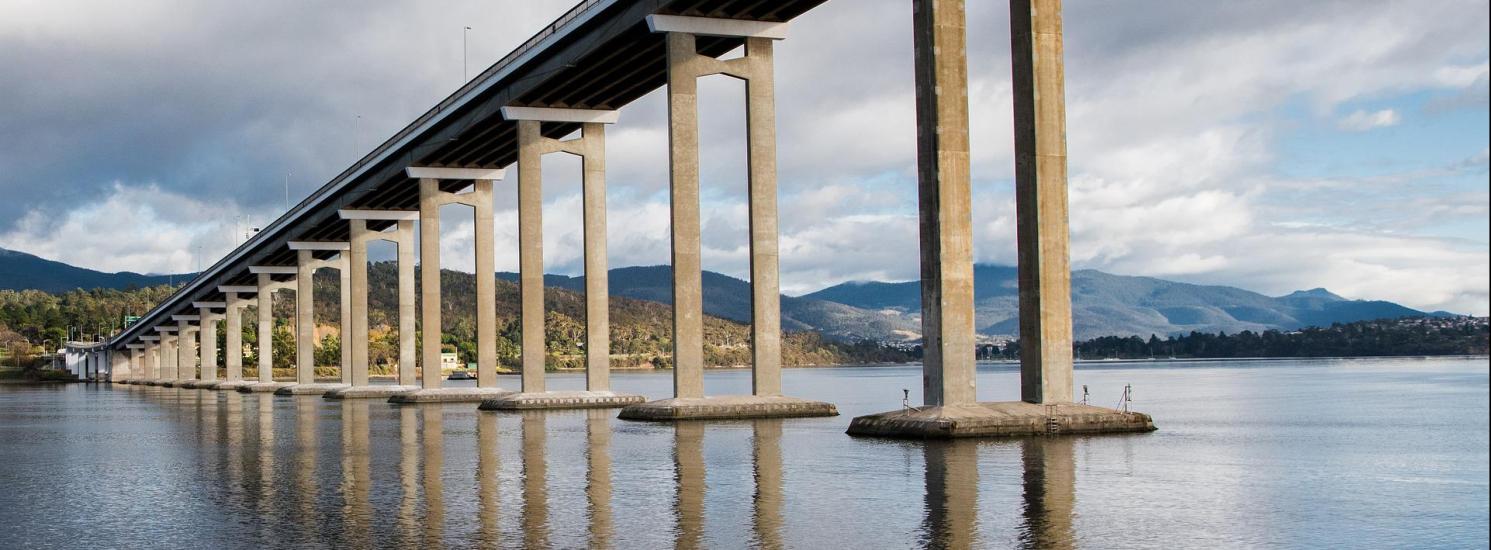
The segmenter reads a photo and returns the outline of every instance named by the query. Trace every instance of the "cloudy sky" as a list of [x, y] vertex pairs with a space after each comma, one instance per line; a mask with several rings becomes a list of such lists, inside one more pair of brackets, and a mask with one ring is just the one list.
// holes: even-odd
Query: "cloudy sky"
[[[1321, 286], [1351, 298], [1389, 299], [1419, 308], [1488, 313], [1488, 6], [1481, 0], [1196, 2], [1187, 0], [1067, 0], [1066, 30], [1073, 257], [1075, 267], [1241, 287], [1271, 294]], [[244, 227], [264, 225], [285, 210], [286, 191], [296, 202], [454, 89], [463, 81], [462, 28], [468, 26], [468, 71], [476, 74], [571, 6], [574, 0], [382, 0], [347, 2], [152, 0], [0, 0], [0, 246], [105, 271], [182, 272], [209, 263], [241, 242]], [[783, 286], [794, 295], [848, 280], [906, 280], [916, 277], [915, 163], [909, 0], [834, 0], [798, 20], [777, 50]], [[979, 261], [1012, 264], [1015, 258], [1007, 14], [1003, 2], [969, 1], [976, 247]], [[665, 104], [657, 92], [629, 106], [609, 136], [611, 264], [617, 266], [667, 263]], [[705, 268], [744, 277], [747, 271], [743, 86], [724, 76], [702, 82]], [[578, 161], [551, 154], [545, 161], [545, 254], [550, 273], [580, 271]], [[517, 270], [515, 190], [499, 186], [498, 268]], [[446, 229], [446, 246], [469, 257], [470, 223]]]

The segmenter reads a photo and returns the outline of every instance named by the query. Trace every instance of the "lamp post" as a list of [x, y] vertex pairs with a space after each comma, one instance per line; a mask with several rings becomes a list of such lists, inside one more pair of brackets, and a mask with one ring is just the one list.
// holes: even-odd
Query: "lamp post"
[[469, 81], [468, 69], [468, 65], [467, 61], [468, 57], [467, 36], [472, 27], [466, 25], [463, 29], [463, 78], [461, 84], [464, 85]]

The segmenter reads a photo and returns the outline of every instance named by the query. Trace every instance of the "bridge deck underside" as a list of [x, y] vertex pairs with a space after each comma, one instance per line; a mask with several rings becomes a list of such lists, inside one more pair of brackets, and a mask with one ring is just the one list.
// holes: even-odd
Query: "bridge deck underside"
[[[402, 172], [408, 165], [500, 169], [517, 161], [516, 123], [502, 118], [500, 108], [508, 105], [608, 109], [618, 109], [667, 84], [664, 35], [649, 32], [645, 18], [649, 13], [769, 21], [789, 21], [827, 0], [620, 0], [582, 13], [556, 33], [563, 36], [502, 68], [499, 62], [466, 87], [478, 87], [480, 82], [494, 80], [478, 93], [463, 88], [469, 99], [452, 107], [439, 122], [419, 131], [404, 130], [374, 151], [391, 151], [375, 164], [373, 153], [343, 174], [363, 172], [347, 185], [329, 184], [315, 195], [328, 194], [319, 209], [304, 213], [278, 236], [256, 243], [243, 260], [218, 271], [213, 281], [195, 281], [167, 303], [169, 311], [154, 312], [146, 318], [191, 312], [191, 301], [219, 301], [224, 298], [217, 285], [254, 285], [257, 277], [248, 273], [248, 265], [295, 265], [297, 254], [286, 247], [287, 241], [347, 241], [350, 226], [336, 214], [339, 208], [413, 210], [418, 208], [418, 185]], [[743, 45], [742, 38], [698, 37], [699, 52], [717, 58]], [[557, 139], [578, 130], [578, 124], [545, 124], [543, 134]], [[456, 191], [470, 182], [444, 182], [444, 191]], [[393, 222], [369, 222], [371, 229], [384, 229]]]

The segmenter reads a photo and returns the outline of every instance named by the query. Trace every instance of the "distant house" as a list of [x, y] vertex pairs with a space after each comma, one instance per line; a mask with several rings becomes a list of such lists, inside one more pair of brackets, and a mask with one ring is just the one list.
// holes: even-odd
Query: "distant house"
[[449, 370], [454, 370], [461, 369], [462, 365], [460, 361], [457, 353], [451, 352], [443, 352], [441, 355], [441, 363], [442, 371]]

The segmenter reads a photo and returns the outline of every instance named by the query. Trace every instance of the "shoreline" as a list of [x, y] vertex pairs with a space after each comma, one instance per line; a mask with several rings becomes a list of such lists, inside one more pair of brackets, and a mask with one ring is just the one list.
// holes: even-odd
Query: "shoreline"
[[[1248, 362], [1252, 363], [1292, 361], [1372, 360], [1391, 359], [1491, 359], [1491, 355], [1461, 355], [1346, 356], [1334, 356], [1207, 358], [1101, 359], [1086, 359], [1073, 361], [1076, 368], [1106, 365], [1137, 365], [1154, 364]], [[820, 369], [900, 367], [921, 365], [920, 361], [908, 362], [856, 363], [817, 365], [783, 366], [784, 369]], [[641, 367], [612, 368], [611, 372], [632, 372], [645, 373], [673, 370], [669, 368]], [[976, 366], [1019, 366], [1019, 360], [976, 360]], [[704, 370], [749, 370], [749, 365], [709, 366]], [[585, 372], [584, 368], [572, 369], [558, 369], [546, 372], [560, 374], [576, 374]], [[369, 379], [386, 380], [397, 380], [397, 375], [370, 375]], [[499, 371], [497, 375], [519, 375], [522, 371]]]

